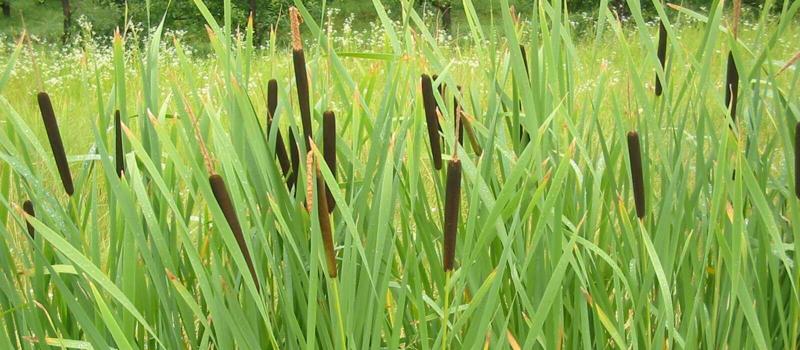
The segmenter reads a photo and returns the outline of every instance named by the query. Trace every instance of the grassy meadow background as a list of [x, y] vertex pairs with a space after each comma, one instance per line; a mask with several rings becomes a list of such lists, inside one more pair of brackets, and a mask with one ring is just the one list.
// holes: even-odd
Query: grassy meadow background
[[[304, 143], [289, 27], [279, 26], [256, 46], [250, 28], [236, 25], [230, 0], [222, 1], [223, 14], [215, 17], [202, 0], [187, 2], [204, 19], [207, 31], [191, 34], [157, 25], [147, 30], [130, 23], [116, 33], [97, 33], [91, 22], [82, 22], [70, 45], [11, 31], [0, 44], [0, 300], [0, 348], [49, 349], [463, 348], [792, 349], [800, 348], [800, 273], [794, 259], [800, 245], [800, 204], [795, 185], [796, 124], [800, 121], [800, 17], [800, 2], [770, 0], [735, 17], [732, 1], [714, 1], [706, 6], [665, 4], [627, 0], [631, 17], [620, 19], [605, 0], [590, 10], [574, 12], [560, 1], [539, 1], [516, 12], [507, 1], [462, 1], [457, 32], [438, 31], [433, 18], [405, 2], [389, 13], [379, 0], [368, 1], [371, 23], [343, 12], [311, 11], [298, 0], [310, 92], [313, 148]], [[76, 189], [69, 197], [61, 185], [36, 98], [44, 90], [52, 100]], [[442, 269], [448, 168], [457, 158], [462, 170], [454, 270]], [[434, 83], [444, 167], [434, 169], [420, 83], [421, 74], [438, 75]], [[646, 213], [637, 219], [626, 133], [637, 130], [642, 143]], [[245, 253], [209, 179], [214, 173], [224, 180], [249, 253]], [[739, 71], [738, 112], [734, 118], [725, 104], [726, 62], [731, 51]], [[291, 150], [290, 132], [295, 136], [297, 184], [289, 187], [275, 152], [281, 143]], [[323, 111], [335, 111], [336, 167], [324, 161]], [[666, 66], [661, 70], [656, 52], [660, 19], [668, 34]], [[331, 224], [337, 276], [329, 272], [323, 222]], [[277, 80], [278, 108], [268, 129], [268, 80]], [[468, 130], [462, 145], [457, 142], [455, 100]], [[335, 207], [328, 218], [319, 209], [329, 190]], [[665, 83], [663, 96], [653, 94], [656, 75]], [[118, 156], [114, 137], [122, 135], [124, 152]], [[26, 199], [34, 205], [35, 217], [23, 213]], [[123, 177], [114, 170], [118, 159], [125, 161]], [[116, 109], [124, 127], [114, 126]]]

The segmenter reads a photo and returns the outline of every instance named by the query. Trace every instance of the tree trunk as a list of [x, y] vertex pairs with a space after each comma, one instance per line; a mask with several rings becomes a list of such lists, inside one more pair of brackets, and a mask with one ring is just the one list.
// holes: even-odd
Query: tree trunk
[[1, 5], [0, 3], [0, 7], [2, 8], [3, 15], [6, 17], [10, 17], [11, 15], [11, 13], [10, 0], [3, 0]]
[[70, 4], [70, 0], [62, 0], [63, 13], [64, 17], [63, 24], [63, 33], [62, 41], [65, 45], [69, 39], [72, 21], [71, 15], [72, 15]]

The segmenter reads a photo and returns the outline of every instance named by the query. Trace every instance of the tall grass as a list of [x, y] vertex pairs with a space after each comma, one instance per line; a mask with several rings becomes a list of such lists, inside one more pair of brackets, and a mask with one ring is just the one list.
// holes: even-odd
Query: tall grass
[[[469, 29], [461, 38], [446, 42], [407, 1], [399, 13], [389, 14], [379, 0], [372, 1], [379, 19], [369, 46], [352, 46], [310, 15], [302, 1], [295, 1], [296, 42], [290, 49], [277, 44], [291, 33], [274, 32], [268, 49], [254, 48], [252, 28], [234, 28], [230, 13], [214, 19], [201, 0], [194, 2], [207, 21], [210, 58], [200, 57], [156, 27], [143, 43], [121, 32], [106, 49], [86, 43], [73, 62], [70, 53], [45, 52], [22, 41], [10, 48], [0, 87], [0, 348], [152, 349], [437, 348], [797, 349], [800, 345], [800, 300], [796, 254], [800, 249], [800, 203], [793, 188], [800, 71], [796, 63], [781, 71], [796, 51], [798, 2], [779, 2], [780, 14], [746, 13], [735, 37], [728, 2], [714, 1], [705, 9], [654, 3], [667, 37], [666, 68], [660, 65], [657, 25], [635, 9], [626, 23], [606, 7], [598, 8], [589, 32], [576, 33], [564, 1], [538, 1], [529, 13], [514, 14], [506, 0], [500, 0], [491, 18], [479, 19], [470, 0], [463, 1]], [[731, 51], [739, 74], [737, 127], [729, 130], [725, 60]], [[56, 114], [64, 145], [47, 148], [52, 127]], [[49, 91], [53, 101], [39, 119], [36, 92]], [[628, 130], [636, 130], [639, 149], [628, 151]], [[66, 191], [60, 175], [66, 167], [75, 191]], [[335, 128], [325, 127], [326, 110], [336, 110]], [[279, 135], [286, 135], [287, 160], [281, 161]], [[654, 96], [653, 73], [661, 77], [662, 96]], [[18, 206], [28, 200], [36, 207], [35, 216]], [[68, 69], [52, 69], [59, 58], [72, 63]], [[459, 146], [461, 124], [471, 142]], [[647, 199], [646, 214], [637, 208], [638, 199]], [[118, 159], [124, 160], [124, 176], [117, 176]]]

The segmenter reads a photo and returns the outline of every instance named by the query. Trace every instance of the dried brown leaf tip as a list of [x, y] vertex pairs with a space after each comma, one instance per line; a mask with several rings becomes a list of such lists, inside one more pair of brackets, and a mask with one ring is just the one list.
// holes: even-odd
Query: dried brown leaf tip
[[441, 149], [438, 132], [439, 128], [439, 124], [436, 112], [436, 103], [433, 92], [432, 79], [426, 74], [421, 75], [421, 85], [423, 101], [423, 105], [425, 113], [427, 127], [431, 149], [432, 157], [435, 169], [439, 171], [442, 167]]
[[446, 182], [445, 199], [444, 237], [443, 258], [443, 266], [445, 271], [451, 271], [454, 267], [455, 252], [456, 248], [458, 224], [460, 216], [461, 178], [461, 163], [459, 159], [455, 157], [449, 161], [448, 165]]
[[220, 175], [216, 174], [212, 174], [209, 178], [209, 183], [216, 201], [220, 208], [232, 232], [247, 265], [250, 273], [257, 288], [260, 288], [255, 268], [248, 248], [244, 236], [234, 205], [224, 181]]
[[629, 152], [630, 164], [630, 168], [634, 195], [637, 217], [643, 219], [646, 214], [644, 180], [642, 168], [641, 147], [638, 132], [632, 131], [627, 134], [627, 143]]
[[74, 192], [73, 182], [58, 125], [49, 95], [45, 92], [40, 92], [37, 97], [41, 114], [53, 155], [61, 180], [64, 189], [67, 194], [71, 196]]

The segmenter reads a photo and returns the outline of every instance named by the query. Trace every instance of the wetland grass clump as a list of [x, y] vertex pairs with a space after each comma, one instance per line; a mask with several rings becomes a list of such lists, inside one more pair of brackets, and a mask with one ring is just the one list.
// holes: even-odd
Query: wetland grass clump
[[443, 258], [443, 266], [445, 271], [451, 271], [454, 266], [455, 252], [456, 248], [458, 223], [460, 217], [459, 208], [460, 210], [461, 187], [461, 164], [459, 159], [455, 157], [448, 162], [445, 194], [444, 235]]
[[[336, 167], [336, 128], [335, 113], [332, 111], [326, 111], [323, 115], [323, 154], [326, 164], [335, 179], [337, 172]], [[330, 190], [326, 186], [326, 194], [328, 210], [331, 212], [335, 209], [335, 202]]]
[[231, 230], [243, 256], [248, 266], [249, 271], [257, 288], [260, 288], [255, 268], [248, 248], [246, 244], [241, 226], [233, 203], [227, 188], [223, 179], [219, 174], [212, 174], [209, 178], [209, 182], [214, 196], [217, 203], [220, 207], [225, 218]]
[[[273, 120], [277, 109], [278, 99], [278, 84], [276, 79], [272, 79], [268, 81], [267, 92], [267, 104], [268, 110], [266, 127], [267, 138], [271, 130]], [[280, 130], [276, 130], [276, 137], [275, 150], [278, 161], [284, 176], [287, 176], [291, 166]]]
[[115, 128], [115, 152], [116, 172], [119, 178], [124, 177], [125, 168], [124, 157], [123, 134], [120, 111], [116, 109], [114, 118]]
[[[657, 56], [662, 70], [666, 70], [666, 55], [668, 34], [665, 27], [665, 26], [662, 20], [659, 24], [659, 38], [657, 52]], [[657, 72], [655, 80], [655, 96], [661, 96], [663, 92], [663, 88], [661, 80]]]
[[306, 150], [310, 150], [310, 140], [312, 139], [310, 102], [309, 83], [305, 56], [299, 27], [301, 22], [299, 11], [294, 7], [289, 8], [292, 38], [293, 60], [293, 64], [299, 105], [301, 116], [301, 121], [305, 140]]
[[646, 209], [645, 204], [644, 180], [642, 168], [642, 163], [640, 142], [638, 132], [632, 131], [627, 134], [627, 140], [630, 162], [630, 168], [635, 202], [637, 217], [643, 219], [645, 216]]
[[[23, 209], [26, 214], [31, 217], [35, 217], [35, 212], [33, 204], [30, 200], [25, 200], [23, 204]], [[33, 226], [31, 225], [30, 221], [26, 219], [26, 223], [27, 229], [29, 235], [33, 240], [35, 237], [35, 230]]]
[[49, 95], [45, 92], [40, 92], [37, 97], [40, 110], [44, 125], [55, 161], [61, 180], [65, 192], [71, 197], [74, 192], [74, 186], [61, 136], [56, 118]]
[[421, 85], [423, 101], [423, 105], [425, 113], [426, 121], [434, 167], [437, 171], [442, 168], [442, 162], [440, 140], [438, 131], [439, 129], [439, 124], [436, 109], [436, 102], [434, 96], [431, 78], [426, 74], [421, 74]]

